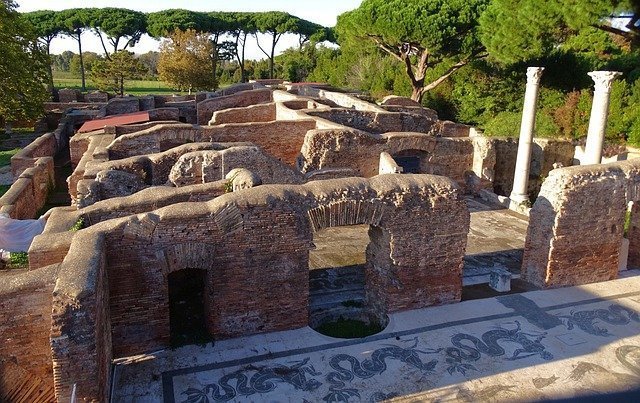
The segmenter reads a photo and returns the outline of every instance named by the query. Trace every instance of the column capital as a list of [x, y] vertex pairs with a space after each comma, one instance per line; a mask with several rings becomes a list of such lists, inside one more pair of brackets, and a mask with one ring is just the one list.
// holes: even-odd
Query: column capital
[[595, 92], [610, 92], [613, 80], [622, 73], [614, 71], [592, 71], [587, 74], [591, 77], [595, 83]]
[[544, 67], [528, 67], [527, 70], [527, 84], [533, 84], [538, 85], [540, 81]]

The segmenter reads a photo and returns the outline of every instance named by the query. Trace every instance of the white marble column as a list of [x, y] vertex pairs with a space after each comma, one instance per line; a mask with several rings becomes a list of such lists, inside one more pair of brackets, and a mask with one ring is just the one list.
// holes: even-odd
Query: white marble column
[[510, 197], [512, 201], [519, 204], [529, 201], [528, 193], [527, 191], [529, 175], [531, 155], [531, 147], [535, 125], [536, 109], [540, 80], [544, 67], [529, 67], [527, 70], [527, 80], [524, 104], [518, 146], [518, 150], [512, 191]]
[[607, 123], [610, 93], [613, 80], [622, 73], [610, 71], [594, 71], [588, 73], [595, 82], [595, 88], [586, 143], [585, 151], [581, 160], [581, 165], [597, 164], [601, 163], [602, 153]]

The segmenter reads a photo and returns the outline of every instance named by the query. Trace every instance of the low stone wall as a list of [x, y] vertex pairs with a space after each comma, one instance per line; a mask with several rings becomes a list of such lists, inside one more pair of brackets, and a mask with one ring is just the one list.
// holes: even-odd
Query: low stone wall
[[[543, 184], [539, 196], [530, 212], [530, 220], [525, 247], [522, 270], [523, 278], [539, 287], [561, 287], [610, 280], [617, 277], [627, 201], [640, 201], [638, 186], [640, 182], [640, 159], [624, 162], [601, 165], [577, 166], [553, 170]], [[630, 247], [631, 262], [637, 257], [639, 244], [635, 240]]]
[[170, 187], [156, 187], [142, 190], [130, 196], [114, 198], [97, 202], [85, 208], [77, 209], [72, 207], [54, 208], [42, 234], [35, 237], [29, 250], [29, 266], [31, 270], [57, 263], [61, 263], [66, 256], [76, 233], [69, 230], [79, 219], [83, 219], [86, 227], [108, 220], [147, 212], [176, 203], [208, 201], [224, 194], [227, 181], [222, 180], [215, 182], [178, 188]]
[[212, 117], [214, 112], [225, 109], [241, 107], [246, 107], [252, 105], [264, 103], [268, 103], [273, 101], [272, 94], [272, 90], [268, 89], [258, 89], [256, 90], [252, 90], [239, 92], [229, 95], [218, 97], [210, 98], [200, 102], [197, 105], [197, 124], [204, 125], [208, 124]]
[[228, 173], [237, 168], [246, 168], [258, 176], [264, 184], [299, 184], [304, 182], [303, 174], [264, 152], [256, 146], [237, 146], [218, 151], [197, 151], [182, 155], [173, 167], [168, 179], [176, 186], [182, 186], [216, 181], [225, 179]]
[[2, 339], [0, 346], [0, 401], [22, 401], [26, 402], [43, 401], [52, 401], [54, 382], [49, 337], [51, 326], [52, 298], [58, 265], [43, 268], [36, 271], [15, 273], [9, 272], [0, 273], [0, 332]]
[[23, 171], [5, 194], [0, 197], [0, 212], [7, 213], [11, 218], [18, 219], [30, 219], [35, 218], [36, 214], [46, 203], [48, 193], [54, 182], [54, 165], [53, 158], [49, 157], [44, 157], [36, 159], [34, 166]]
[[314, 171], [329, 169], [345, 169], [357, 173], [358, 176], [371, 177], [379, 173], [380, 153], [385, 152], [394, 157], [401, 155], [413, 155], [420, 158], [420, 173], [426, 173], [447, 176], [461, 183], [465, 183], [465, 172], [473, 170], [474, 144], [471, 138], [441, 138], [422, 133], [388, 133], [382, 136], [356, 130], [337, 130], [313, 130], [307, 134], [301, 153], [300, 166], [303, 172], [308, 174]]
[[276, 104], [273, 103], [265, 104], [253, 105], [243, 108], [233, 108], [215, 111], [208, 125], [216, 125], [228, 123], [239, 123], [262, 122], [268, 122], [276, 120]]
[[58, 401], [70, 401], [73, 385], [76, 385], [76, 396], [77, 400], [100, 401], [109, 401], [110, 369], [112, 359], [111, 326], [109, 310], [109, 286], [107, 282], [104, 235], [82, 230], [82, 236], [75, 237], [67, 256], [61, 265], [53, 294], [53, 301], [51, 335], [51, 346], [56, 397]]
[[158, 125], [162, 125], [179, 124], [174, 120], [159, 120], [136, 124], [132, 124], [113, 126], [106, 126], [104, 129], [105, 134], [112, 134], [118, 137], [122, 135], [127, 134], [133, 133], [151, 128]]
[[345, 126], [375, 134], [380, 134], [388, 132], [412, 132], [431, 133], [437, 121], [423, 115], [398, 112], [382, 112], [364, 111], [349, 109], [330, 109], [326, 110], [305, 110], [308, 115], [325, 119]]
[[[537, 195], [544, 180], [552, 169], [554, 163], [558, 163], [566, 167], [573, 165], [574, 146], [570, 140], [557, 140], [541, 138], [535, 138], [533, 139], [528, 190], [529, 195]], [[509, 196], [512, 191], [518, 145], [518, 140], [511, 138], [491, 138], [496, 151], [496, 157], [494, 183], [494, 189], [495, 193], [505, 196]]]
[[228, 124], [216, 126], [174, 125], [159, 125], [147, 130], [121, 136], [117, 138], [108, 146], [110, 160], [125, 158], [137, 155], [162, 152], [177, 146], [191, 142], [248, 142], [256, 144], [273, 156], [294, 167], [307, 131], [317, 128], [316, 123], [312, 118], [307, 120], [246, 123]]
[[359, 111], [386, 112], [386, 110], [374, 104], [362, 100], [354, 96], [348, 94], [315, 88], [311, 86], [304, 86], [302, 85], [297, 87], [298, 95], [316, 98], [320, 98], [328, 100], [338, 105], [339, 107], [353, 109]]
[[36, 139], [17, 153], [11, 158], [11, 168], [12, 174], [16, 179], [26, 169], [34, 166], [37, 160], [41, 157], [54, 157], [58, 149], [56, 139], [53, 133], [46, 133]]

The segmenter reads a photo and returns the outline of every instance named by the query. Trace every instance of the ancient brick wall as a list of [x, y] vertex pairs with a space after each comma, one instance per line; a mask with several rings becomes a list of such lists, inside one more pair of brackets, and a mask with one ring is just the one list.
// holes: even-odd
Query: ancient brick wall
[[53, 381], [52, 359], [49, 338], [51, 326], [52, 295], [56, 277], [57, 266], [51, 266], [34, 271], [15, 273], [0, 273], [0, 401], [19, 401], [18, 397], [30, 401], [52, 397]]
[[272, 102], [272, 90], [264, 88], [266, 89], [259, 89], [239, 92], [229, 95], [218, 97], [210, 98], [200, 102], [197, 105], [197, 124], [202, 125], [207, 125], [211, 119], [215, 111], [232, 108], [245, 107], [257, 104]]
[[[540, 138], [534, 138], [532, 146], [532, 151], [530, 169], [530, 176], [528, 184], [528, 194], [537, 195], [544, 180], [552, 169], [554, 163], [559, 163], [565, 167], [573, 165], [574, 147], [570, 141], [566, 140], [555, 140]], [[518, 140], [511, 138], [493, 138], [492, 141], [496, 151], [496, 160], [494, 172], [494, 190], [498, 195], [509, 196], [512, 191], [518, 145]]]
[[381, 136], [355, 130], [315, 130], [308, 133], [301, 151], [301, 168], [303, 172], [308, 173], [319, 170], [340, 168], [356, 172], [358, 176], [369, 177], [377, 175], [379, 171], [379, 156], [381, 152], [388, 152], [392, 157], [409, 153], [420, 157], [420, 169], [421, 173], [441, 175], [452, 178], [463, 184], [465, 172], [473, 169], [474, 149], [473, 139], [467, 138], [441, 138], [421, 133], [388, 133]]
[[426, 116], [417, 114], [384, 112], [362, 111], [350, 109], [330, 109], [326, 110], [307, 110], [306, 113], [311, 116], [322, 118], [345, 126], [375, 134], [380, 134], [388, 132], [414, 132], [429, 133], [434, 127], [436, 121]]
[[104, 222], [93, 227], [97, 231], [106, 231], [107, 246], [106, 251], [114, 348], [114, 355], [118, 357], [166, 347], [169, 339], [167, 273], [187, 267], [208, 269], [206, 295], [207, 327], [214, 336], [220, 338], [301, 327], [307, 324], [308, 254], [312, 239], [311, 228], [368, 223], [384, 229], [389, 233], [389, 256], [375, 261], [387, 261], [384, 275], [376, 274], [378, 264], [370, 266], [370, 291], [388, 312], [456, 301], [460, 298], [462, 264], [469, 222], [469, 215], [452, 182], [446, 178], [423, 175], [385, 175], [369, 180], [355, 178], [311, 183], [300, 186], [265, 185], [219, 197], [205, 204], [176, 204], [145, 215]]
[[182, 155], [173, 167], [168, 180], [176, 186], [182, 186], [224, 180], [229, 172], [237, 168], [247, 168], [260, 177], [263, 184], [284, 183], [299, 184], [304, 182], [304, 178], [301, 173], [264, 152], [260, 148], [253, 146], [237, 146], [218, 151], [197, 151]]
[[296, 160], [300, 152], [307, 131], [316, 128], [316, 122], [312, 119], [296, 121], [282, 121], [247, 123], [229, 124], [205, 127], [186, 125], [161, 125], [139, 132], [121, 136], [116, 139], [108, 146], [110, 159], [120, 159], [138, 155], [162, 152], [174, 147], [191, 142], [250, 142], [259, 146], [271, 155], [292, 166], [296, 166]]
[[610, 280], [617, 277], [620, 247], [622, 239], [628, 192], [628, 184], [630, 179], [626, 177], [623, 168], [626, 164], [637, 167], [640, 161], [624, 163], [571, 167], [553, 170], [543, 184], [539, 196], [531, 210], [522, 268], [522, 277], [540, 287], [554, 287], [575, 285]]
[[268, 122], [276, 119], [276, 107], [275, 103], [271, 103], [267, 104], [252, 105], [244, 108], [233, 108], [215, 111], [208, 125], [216, 125], [228, 123], [239, 123], [262, 122]]
[[57, 144], [55, 136], [51, 133], [46, 133], [36, 139], [17, 153], [11, 158], [11, 170], [14, 178], [17, 178], [24, 170], [33, 166], [39, 157], [54, 157], [57, 150]]
[[104, 236], [89, 230], [82, 230], [81, 235], [75, 238], [68, 255], [60, 266], [54, 293], [52, 315], [51, 338], [55, 391], [58, 401], [69, 401], [74, 383], [78, 400], [102, 402], [109, 400], [110, 368], [112, 356], [111, 351], [111, 324], [109, 315], [108, 284], [105, 271]]
[[22, 172], [6, 193], [0, 199], [0, 211], [9, 214], [11, 218], [20, 219], [30, 219], [34, 218], [39, 210], [45, 205], [49, 190], [53, 184], [54, 176], [54, 165], [52, 157], [43, 157], [37, 159], [33, 167], [29, 168]]
[[627, 203], [631, 202], [630, 214], [628, 228], [628, 232], [626, 237], [629, 241], [628, 267], [633, 268], [640, 268], [640, 160], [634, 159], [619, 164], [625, 175], [626, 183], [626, 187]]

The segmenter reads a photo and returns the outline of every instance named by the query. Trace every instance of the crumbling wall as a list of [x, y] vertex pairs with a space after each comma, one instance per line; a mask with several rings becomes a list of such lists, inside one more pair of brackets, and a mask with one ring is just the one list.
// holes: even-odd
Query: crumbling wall
[[218, 151], [197, 151], [183, 154], [173, 167], [168, 180], [176, 186], [181, 186], [212, 182], [224, 179], [228, 173], [237, 168], [248, 168], [261, 179], [264, 184], [280, 183], [300, 184], [304, 182], [304, 175], [264, 152], [260, 148], [253, 146], [237, 146]]
[[266, 88], [260, 89], [239, 92], [229, 95], [206, 99], [197, 104], [197, 124], [202, 125], [206, 125], [211, 119], [215, 111], [232, 108], [245, 107], [252, 105], [272, 102], [272, 90]]
[[16, 178], [26, 169], [34, 166], [37, 160], [41, 157], [54, 157], [57, 151], [57, 144], [56, 139], [53, 133], [47, 133], [37, 138], [17, 153], [11, 158], [11, 171], [14, 178]]
[[0, 334], [2, 338], [0, 345], [0, 401], [7, 402], [23, 401], [28, 402], [54, 400], [54, 383], [49, 335], [51, 327], [52, 295], [56, 279], [57, 265], [43, 268], [35, 271], [15, 273], [0, 273]]
[[309, 173], [316, 171], [330, 169], [345, 169], [364, 177], [372, 177], [379, 173], [379, 157], [381, 152], [386, 152], [393, 157], [399, 154], [409, 152], [420, 153], [421, 173], [426, 173], [447, 176], [463, 184], [465, 172], [473, 169], [474, 147], [472, 139], [468, 138], [446, 138], [436, 137], [422, 133], [388, 133], [382, 136], [356, 130], [333, 130], [313, 130], [308, 133], [301, 151], [300, 165], [302, 172]]
[[87, 230], [79, 232], [82, 236], [75, 237], [68, 254], [61, 265], [53, 295], [53, 301], [51, 335], [51, 346], [56, 397], [58, 401], [70, 401], [73, 385], [76, 385], [76, 396], [77, 400], [100, 401], [109, 401], [110, 369], [112, 355], [111, 324], [109, 310], [109, 287], [105, 270], [104, 235]]
[[[610, 280], [617, 277], [620, 251], [623, 234], [627, 199], [638, 197], [637, 192], [630, 193], [630, 182], [640, 182], [638, 171], [640, 161], [599, 165], [579, 166], [557, 169], [550, 172], [530, 213], [530, 219], [525, 246], [522, 270], [523, 278], [539, 287], [561, 287]], [[637, 253], [637, 242], [630, 254]]]
[[208, 125], [216, 125], [228, 123], [239, 123], [262, 122], [267, 122], [276, 120], [276, 103], [270, 103], [268, 104], [251, 105], [243, 108], [232, 108], [215, 111]]
[[[557, 140], [541, 138], [533, 138], [528, 188], [529, 195], [537, 195], [544, 180], [552, 169], [554, 164], [558, 163], [566, 167], [573, 165], [574, 145], [568, 140]], [[511, 138], [492, 138], [496, 152], [496, 159], [494, 181], [494, 189], [495, 193], [505, 196], [509, 196], [513, 188], [513, 184], [518, 145], [518, 140]]]
[[37, 159], [34, 166], [23, 171], [18, 177], [6, 193], [0, 197], [0, 212], [7, 213], [11, 218], [18, 219], [30, 219], [35, 218], [36, 214], [46, 203], [48, 192], [51, 188], [54, 182], [54, 165], [52, 157], [43, 157]]
[[345, 126], [375, 134], [380, 134], [388, 132], [416, 132], [427, 133], [431, 132], [437, 121], [427, 116], [400, 112], [396, 113], [386, 112], [363, 111], [350, 109], [329, 109], [321, 110], [309, 110], [305, 111], [308, 115], [328, 120]]
[[246, 123], [228, 124], [213, 126], [173, 125], [160, 125], [140, 132], [124, 135], [117, 138], [108, 146], [110, 160], [125, 158], [138, 155], [162, 152], [177, 146], [192, 142], [250, 142], [260, 146], [264, 151], [294, 167], [307, 131], [316, 129], [316, 122], [311, 119], [294, 121], [281, 121]]
[[308, 320], [308, 254], [312, 240], [311, 231], [325, 227], [368, 223], [388, 231], [390, 257], [376, 261], [388, 261], [381, 274], [376, 264], [368, 266], [371, 296], [388, 312], [460, 300], [462, 265], [469, 223], [468, 212], [453, 183], [445, 178], [426, 175], [384, 175], [369, 180], [352, 178], [309, 183], [301, 186], [265, 185], [224, 195], [206, 203], [176, 204], [147, 214], [104, 222], [91, 228], [106, 234], [114, 356], [119, 357], [166, 347], [169, 341], [168, 274], [186, 267], [207, 269], [205, 311], [208, 331], [218, 338], [304, 327]]

